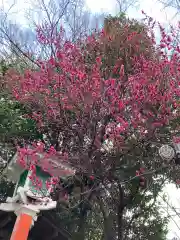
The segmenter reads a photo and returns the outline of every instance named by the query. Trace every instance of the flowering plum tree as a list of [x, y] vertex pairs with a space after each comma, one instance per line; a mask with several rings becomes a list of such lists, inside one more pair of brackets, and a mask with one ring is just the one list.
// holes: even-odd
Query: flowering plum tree
[[[23, 75], [12, 69], [7, 74], [7, 83], [15, 99], [22, 103], [33, 112], [25, 117], [36, 120], [39, 131], [45, 136], [44, 144], [50, 147], [50, 152], [59, 152], [59, 161], [66, 159], [78, 172], [86, 174], [97, 180], [91, 186], [87, 192], [80, 183], [81, 191], [85, 191], [89, 200], [95, 195], [99, 202], [100, 186], [105, 186], [104, 193], [111, 197], [107, 204], [114, 204], [117, 208], [116, 219], [117, 223], [116, 227], [118, 239], [122, 239], [123, 219], [124, 210], [140, 187], [130, 189], [125, 185], [129, 182], [127, 178], [144, 174], [145, 169], [154, 172], [163, 165], [157, 154], [157, 148], [161, 143], [168, 142], [172, 131], [171, 123], [179, 117], [179, 104], [178, 100], [180, 93], [180, 47], [173, 45], [173, 33], [167, 34], [163, 28], [159, 25], [161, 36], [161, 43], [156, 45], [153, 29], [155, 22], [146, 16], [149, 23], [148, 27], [137, 28], [137, 23], [132, 28], [132, 22], [126, 20], [122, 26], [120, 19], [106, 20], [104, 29], [100, 32], [93, 33], [83, 40], [73, 43], [67, 40], [63, 28], [59, 30], [54, 29], [53, 37], [48, 35], [49, 31], [47, 24], [39, 26], [37, 30], [37, 39], [43, 45], [51, 44], [55, 50], [49, 60], [38, 59], [39, 70], [26, 70]], [[140, 177], [141, 188], [147, 186], [144, 177]], [[84, 213], [81, 224], [81, 229], [86, 215]], [[109, 237], [107, 228], [107, 239], [113, 239], [114, 235]], [[80, 193], [80, 200], [83, 201], [84, 195]], [[147, 173], [146, 180], [150, 178]]]

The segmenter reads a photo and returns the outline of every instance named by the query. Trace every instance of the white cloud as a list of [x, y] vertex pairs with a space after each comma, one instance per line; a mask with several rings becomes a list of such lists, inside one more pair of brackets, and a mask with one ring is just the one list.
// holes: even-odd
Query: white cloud
[[[129, 16], [135, 18], [140, 19], [144, 16], [141, 14], [141, 10], [142, 10], [150, 16], [158, 21], [162, 23], [165, 23], [174, 21], [174, 22], [178, 20], [178, 16], [175, 16], [177, 17], [173, 19], [173, 15], [174, 16], [176, 12], [175, 9], [171, 8], [163, 9], [163, 5], [157, 0], [153, 0], [149, 1], [145, 0], [140, 0], [139, 3], [139, 7], [137, 8], [131, 8], [128, 10], [128, 14]], [[108, 12], [114, 14], [114, 13], [118, 13], [118, 9], [116, 4], [116, 0], [86, 0], [87, 6], [94, 12], [102, 12], [100, 11]]]
[[[177, 15], [173, 20], [173, 16], [175, 15], [175, 11], [173, 8], [169, 8], [165, 10], [163, 10], [163, 5], [157, 0], [153, 0], [149, 1], [145, 0], [140, 0], [139, 3], [139, 8], [131, 8], [127, 11], [129, 16], [135, 18], [140, 19], [144, 16], [141, 14], [141, 10], [142, 10], [155, 19], [161, 22], [161, 23], [165, 23], [180, 20]], [[30, 1], [28, 0], [1, 0], [0, 3], [0, 7], [2, 7], [7, 11], [11, 5], [12, 7], [9, 14], [12, 19], [22, 24], [26, 24], [27, 22], [24, 16], [25, 10], [27, 10], [30, 5]], [[86, 4], [89, 9], [93, 12], [107, 12], [113, 14], [119, 13], [118, 12], [118, 10], [116, 0], [86, 0]]]
[[174, 8], [169, 8], [171, 7], [164, 9], [163, 3], [162, 5], [158, 0], [153, 0], [149, 1], [145, 0], [142, 0], [141, 3], [140, 8], [141, 6], [141, 10], [143, 10], [150, 16], [156, 20], [162, 23], [170, 23], [177, 22], [178, 18], [178, 16], [177, 15], [175, 19], [174, 17], [176, 12]]
[[114, 5], [116, 5], [116, 1], [114, 0], [86, 0], [87, 6], [92, 10], [90, 11], [97, 12], [108, 12], [113, 13], [117, 10], [115, 10], [116, 6]]
[[8, 12], [8, 18], [14, 22], [21, 24], [22, 26], [26, 26], [27, 25], [27, 21], [24, 15], [26, 10], [27, 10], [29, 6], [28, 1], [24, 0], [1, 0], [0, 4], [0, 8], [4, 10], [7, 14]]

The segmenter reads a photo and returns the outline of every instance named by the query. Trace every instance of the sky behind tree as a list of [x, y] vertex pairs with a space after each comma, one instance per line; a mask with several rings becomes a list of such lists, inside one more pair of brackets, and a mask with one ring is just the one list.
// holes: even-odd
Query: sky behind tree
[[[177, 22], [179, 16], [174, 17], [175, 13], [176, 13], [175, 9], [171, 8], [163, 9], [164, 8], [162, 4], [158, 1], [156, 0], [146, 1], [148, 0], [140, 0], [136, 7], [128, 9], [128, 16], [135, 18], [140, 19], [142, 18], [141, 9], [153, 18], [160, 22], [165, 24], [170, 22], [173, 23]], [[12, 7], [9, 11], [13, 20], [24, 25], [28, 24], [24, 16], [24, 12], [29, 8], [30, 4], [33, 1], [29, 0], [1, 0], [0, 5], [2, 7], [6, 10], [8, 10], [12, 5]], [[92, 12], [96, 13], [103, 12], [107, 12], [113, 14], [117, 14], [119, 11], [118, 6], [116, 0], [86, 0], [87, 9], [88, 7]]]

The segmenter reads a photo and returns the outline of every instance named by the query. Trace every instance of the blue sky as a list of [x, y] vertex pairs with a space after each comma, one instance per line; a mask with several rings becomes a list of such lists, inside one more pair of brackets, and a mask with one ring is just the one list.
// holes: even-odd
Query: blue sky
[[[161, 22], [161, 23], [174, 22], [178, 20], [179, 20], [177, 15], [176, 19], [172, 19], [176, 11], [174, 9], [170, 8], [163, 10], [163, 5], [158, 2], [158, 0], [140, 0], [139, 3], [139, 7], [137, 8], [133, 8], [129, 9], [128, 14], [131, 18], [132, 17], [139, 19], [142, 18], [141, 10], [143, 10], [149, 15], [155, 19]], [[10, 6], [14, 3], [15, 3], [13, 7], [11, 8], [10, 12], [13, 19], [14, 20], [24, 25], [26, 22], [24, 16], [24, 10], [28, 10], [27, 9], [30, 5], [31, 0], [0, 0], [0, 6], [4, 6], [5, 10], [9, 9], [9, 5]], [[116, 0], [86, 0], [86, 4], [89, 9], [93, 12], [102, 12], [100, 11], [108, 12], [114, 14], [118, 13], [118, 9], [117, 7]], [[37, 0], [33, 2], [38, 2], [38, 0]]]
[[[172, 16], [175, 14], [175, 10], [171, 8], [166, 9], [166, 11], [162, 11], [163, 7], [163, 5], [159, 2], [156, 0], [140, 0], [139, 3], [139, 7], [137, 8], [129, 9], [128, 14], [130, 16], [136, 18], [141, 18], [141, 10], [142, 10], [152, 17], [161, 22], [164, 23], [168, 21], [172, 21]], [[113, 13], [116, 13], [118, 9], [117, 8], [116, 0], [86, 0], [87, 4], [93, 12], [105, 11]]]
[[[128, 16], [138, 19], [142, 18], [141, 10], [144, 10], [147, 14], [163, 24], [168, 25], [169, 23], [173, 24], [180, 20], [179, 16], [172, 18], [175, 14], [175, 10], [171, 8], [167, 8], [166, 10], [163, 10], [163, 6], [156, 0], [140, 0], [138, 8], [132, 8], [128, 10]], [[16, 3], [10, 11], [11, 19], [22, 25], [26, 26], [27, 22], [24, 16], [24, 13], [30, 5], [29, 4], [30, 0], [0, 0], [0, 7], [3, 7], [7, 11], [13, 2]], [[103, 12], [107, 12], [113, 14], [119, 13], [116, 4], [116, 0], [86, 0], [86, 5], [92, 12], [96, 13]], [[180, 208], [180, 190], [177, 190], [174, 185], [171, 184], [166, 187], [164, 191], [169, 195], [169, 199], [173, 206]], [[176, 222], [180, 227], [180, 217], [176, 216], [169, 222], [169, 234], [168, 236], [171, 240], [173, 236], [175, 237], [180, 236], [180, 232], [178, 228], [175, 223]], [[35, 0], [35, 2], [37, 1], [39, 0]]]

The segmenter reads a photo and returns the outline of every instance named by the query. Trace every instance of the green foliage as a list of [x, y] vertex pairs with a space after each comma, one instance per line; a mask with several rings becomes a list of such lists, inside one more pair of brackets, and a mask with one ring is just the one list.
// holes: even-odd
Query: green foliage
[[1, 99], [0, 102], [0, 131], [1, 141], [8, 141], [8, 139], [18, 138], [25, 139], [34, 139], [39, 138], [42, 136], [37, 132], [35, 121], [31, 119], [25, 118], [26, 117], [22, 116], [28, 112], [23, 108], [23, 106], [16, 102], [13, 102], [9, 100]]
[[38, 132], [35, 121], [29, 118], [29, 119], [24, 116], [26, 114], [30, 113], [23, 105], [16, 101], [12, 101], [10, 96], [4, 84], [4, 77], [9, 68], [13, 67], [14, 66], [14, 62], [8, 62], [3, 59], [2, 59], [0, 63], [1, 83], [3, 87], [2, 89], [1, 87], [0, 106], [0, 132], [1, 142], [10, 142], [14, 139], [25, 140], [42, 139], [42, 135]]
[[4, 178], [3, 179], [1, 175], [0, 184], [0, 202], [4, 202], [5, 201], [7, 197], [11, 197], [13, 194], [15, 186], [13, 183], [9, 182]]
[[13, 67], [12, 66], [11, 64], [8, 64], [4, 61], [6, 60], [1, 60], [0, 63], [0, 71], [3, 76], [4, 76], [7, 71], [9, 68], [9, 67]]

